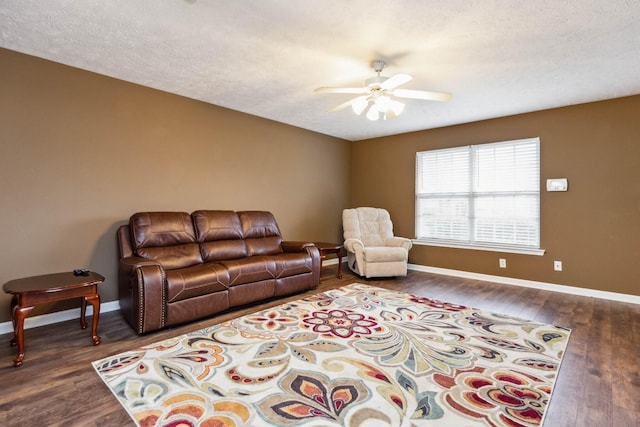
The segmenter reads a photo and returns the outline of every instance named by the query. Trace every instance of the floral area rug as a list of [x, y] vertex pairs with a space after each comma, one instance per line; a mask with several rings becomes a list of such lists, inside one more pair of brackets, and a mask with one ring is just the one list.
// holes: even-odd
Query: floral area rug
[[141, 426], [346, 426], [356, 427], [407, 426], [532, 426], [541, 424], [570, 334], [569, 329], [529, 321], [362, 284], [352, 284], [151, 345], [93, 362], [94, 368], [136, 423]]

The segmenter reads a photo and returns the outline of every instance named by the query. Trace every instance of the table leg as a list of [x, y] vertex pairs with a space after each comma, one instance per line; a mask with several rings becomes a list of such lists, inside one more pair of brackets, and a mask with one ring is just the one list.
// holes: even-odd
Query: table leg
[[341, 268], [342, 270], [342, 256], [341, 251], [338, 251], [337, 255], [338, 261], [338, 271], [337, 278], [341, 279], [342, 277]]
[[16, 337], [15, 333], [16, 329], [15, 312], [15, 310], [18, 304], [18, 299], [16, 295], [13, 295], [11, 300], [10, 307], [10, 312], [12, 323], [14, 333], [13, 337], [10, 341], [10, 345], [12, 346], [16, 346], [17, 342], [16, 341]]
[[82, 329], [86, 329], [87, 328], [86, 317], [86, 310], [87, 302], [86, 297], [82, 297], [84, 298], [81, 298], [81, 311], [80, 324]]
[[320, 257], [320, 279], [318, 280], [322, 281], [322, 273], [323, 263], [326, 258], [326, 253], [322, 250], [319, 249]]
[[97, 293], [94, 295], [83, 298], [83, 306], [84, 306], [82, 311], [84, 316], [84, 310], [87, 302], [91, 303], [93, 308], [92, 333], [93, 345], [100, 345], [101, 339], [97, 334], [97, 330], [99, 318], [100, 310], [100, 297]]
[[11, 342], [17, 344], [18, 354], [14, 361], [14, 366], [18, 367], [22, 366], [25, 352], [24, 339], [24, 320], [29, 312], [33, 309], [33, 306], [26, 307], [16, 306], [13, 310], [13, 314], [12, 318], [14, 325], [14, 340]]

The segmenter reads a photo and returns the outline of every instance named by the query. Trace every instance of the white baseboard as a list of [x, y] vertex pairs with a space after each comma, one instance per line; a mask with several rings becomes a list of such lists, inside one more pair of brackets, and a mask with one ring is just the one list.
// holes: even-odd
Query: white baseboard
[[[76, 308], [32, 317], [28, 317], [25, 319], [24, 328], [27, 329], [80, 318], [80, 308]], [[111, 302], [102, 303], [100, 307], [100, 312], [104, 313], [121, 309], [120, 308], [119, 301], [109, 301]], [[0, 334], [11, 333], [13, 332], [13, 326], [11, 321], [0, 323]], [[89, 304], [87, 306], [86, 315], [89, 316], [93, 314], [93, 307]]]
[[[562, 285], [521, 279], [456, 270], [413, 264], [408, 264], [408, 269], [436, 274], [480, 280], [498, 283], [533, 288], [576, 295], [636, 304], [640, 304], [640, 296]], [[80, 318], [80, 308], [77, 308], [33, 317], [25, 319], [25, 329], [33, 328], [46, 325]], [[101, 314], [120, 309], [119, 301], [112, 301], [101, 304]], [[12, 321], [0, 323], [0, 334], [13, 332]], [[337, 257], [325, 261], [323, 265], [337, 264]], [[91, 315], [93, 311], [92, 306], [88, 304], [87, 315]], [[346, 256], [343, 260], [343, 269], [346, 265]]]
[[467, 278], [498, 283], [532, 288], [583, 296], [603, 299], [627, 303], [640, 304], [640, 296], [590, 289], [564, 285], [542, 282], [499, 276], [456, 270], [413, 264], [409, 264], [408, 268], [412, 270], [457, 277]]

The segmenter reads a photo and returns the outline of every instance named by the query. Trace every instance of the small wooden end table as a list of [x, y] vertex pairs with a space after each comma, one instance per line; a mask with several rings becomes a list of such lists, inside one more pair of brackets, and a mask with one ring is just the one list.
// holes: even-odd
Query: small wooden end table
[[341, 267], [342, 269], [342, 245], [334, 243], [320, 242], [314, 242], [315, 245], [318, 249], [320, 253], [321, 268], [322, 270], [322, 264], [323, 262], [329, 254], [336, 254], [338, 261], [338, 269], [337, 278], [342, 279]]
[[24, 320], [30, 311], [38, 304], [81, 297], [81, 317], [80, 322], [83, 330], [87, 327], [85, 316], [87, 302], [93, 305], [92, 336], [93, 345], [99, 345], [101, 340], [97, 333], [100, 308], [100, 297], [97, 291], [97, 285], [105, 281], [104, 277], [94, 272], [88, 272], [88, 275], [76, 275], [72, 272], [64, 272], [12, 280], [4, 284], [3, 289], [6, 293], [12, 294], [11, 309], [14, 337], [10, 342], [12, 346], [17, 345], [18, 354], [14, 361], [14, 367], [20, 367], [23, 363], [25, 350], [24, 341]]

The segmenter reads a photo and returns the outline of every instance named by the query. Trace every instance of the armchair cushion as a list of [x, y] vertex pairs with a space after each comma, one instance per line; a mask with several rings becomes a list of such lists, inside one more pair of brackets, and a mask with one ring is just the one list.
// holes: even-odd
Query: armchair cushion
[[393, 236], [392, 224], [389, 214], [386, 210], [382, 209], [366, 207], [352, 209], [347, 209], [346, 218], [343, 212], [343, 227], [345, 231], [345, 239], [352, 238], [356, 238], [362, 241], [365, 246], [385, 246], [385, 240]]
[[366, 263], [379, 262], [384, 262], [407, 261], [407, 250], [401, 247], [392, 247], [381, 246], [377, 247], [368, 247], [363, 251], [364, 255], [364, 259]]

